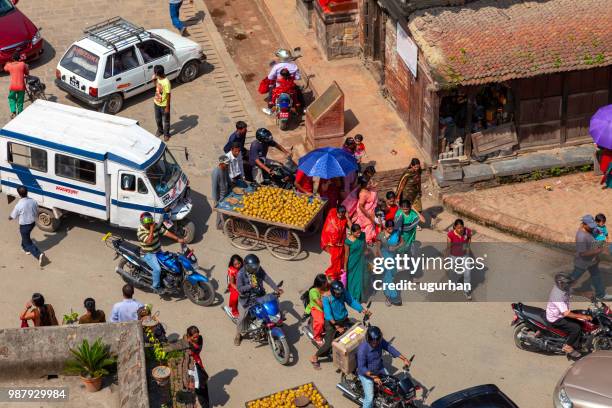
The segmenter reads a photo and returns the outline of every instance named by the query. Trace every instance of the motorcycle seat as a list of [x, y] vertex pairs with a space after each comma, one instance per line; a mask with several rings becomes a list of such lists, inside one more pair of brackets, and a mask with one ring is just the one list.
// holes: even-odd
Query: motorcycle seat
[[122, 241], [119, 245], [119, 248], [123, 250], [132, 254], [137, 257], [140, 257], [140, 248], [139, 246], [126, 241]]
[[551, 323], [547, 321], [546, 316], [546, 311], [541, 308], [530, 306], [526, 306], [524, 305], [522, 310], [524, 315], [530, 319], [543, 325], [547, 327], [551, 327]]

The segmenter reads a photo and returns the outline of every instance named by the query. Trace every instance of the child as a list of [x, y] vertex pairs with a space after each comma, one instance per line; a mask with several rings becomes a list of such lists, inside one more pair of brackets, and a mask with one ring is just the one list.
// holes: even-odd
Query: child
[[605, 245], [605, 243], [608, 239], [608, 231], [606, 225], [606, 218], [604, 214], [600, 213], [595, 216], [595, 221], [597, 225], [597, 229], [592, 232], [593, 236], [600, 245]]
[[365, 155], [366, 151], [365, 146], [363, 142], [363, 136], [364, 135], [359, 134], [355, 135], [354, 139], [357, 145], [356, 148], [354, 155], [358, 163], [361, 163]]
[[239, 317], [238, 307], [239, 293], [236, 286], [236, 280], [238, 271], [240, 270], [243, 264], [243, 259], [239, 255], [235, 254], [230, 258], [228, 267], [227, 276], [227, 281], [228, 287], [226, 292], [229, 291], [230, 295], [228, 304], [231, 310], [234, 317]]
[[394, 220], [398, 207], [396, 200], [397, 199], [396, 194], [392, 191], [388, 191], [386, 194], [386, 201], [385, 220]]

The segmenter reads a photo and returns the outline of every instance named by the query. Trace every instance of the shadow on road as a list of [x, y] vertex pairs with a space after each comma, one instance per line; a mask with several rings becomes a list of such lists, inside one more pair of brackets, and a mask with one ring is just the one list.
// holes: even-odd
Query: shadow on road
[[238, 374], [238, 370], [231, 368], [227, 368], [213, 375], [209, 378], [208, 383], [209, 390], [214, 391], [210, 393], [210, 399], [213, 406], [217, 406], [218, 405], [223, 406], [228, 402], [230, 397], [226, 390], [225, 391], [225, 386], [230, 385], [234, 378], [236, 378]]

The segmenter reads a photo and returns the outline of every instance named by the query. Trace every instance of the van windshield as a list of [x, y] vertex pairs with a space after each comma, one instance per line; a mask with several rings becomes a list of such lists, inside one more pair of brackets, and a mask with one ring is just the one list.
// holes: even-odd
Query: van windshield
[[94, 81], [95, 80], [98, 67], [99, 57], [96, 55], [74, 44], [65, 55], [60, 62], [60, 65], [70, 71], [90, 81]]
[[174, 187], [181, 174], [180, 166], [170, 152], [166, 149], [158, 161], [149, 167], [146, 171], [147, 176], [158, 196], [161, 197]]

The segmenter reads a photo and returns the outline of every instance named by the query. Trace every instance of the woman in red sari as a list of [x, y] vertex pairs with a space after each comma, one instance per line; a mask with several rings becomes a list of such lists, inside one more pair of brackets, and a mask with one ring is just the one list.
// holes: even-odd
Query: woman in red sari
[[346, 238], [346, 232], [349, 221], [346, 215], [346, 208], [341, 205], [336, 208], [332, 208], [329, 212], [323, 227], [321, 238], [321, 248], [330, 254], [330, 265], [325, 272], [330, 280], [340, 280], [344, 262], [344, 242]]

